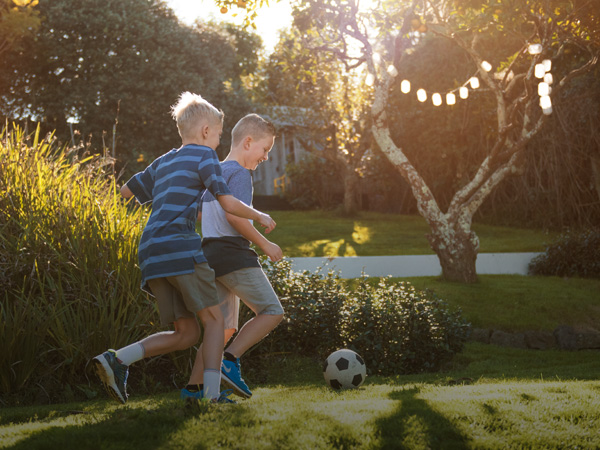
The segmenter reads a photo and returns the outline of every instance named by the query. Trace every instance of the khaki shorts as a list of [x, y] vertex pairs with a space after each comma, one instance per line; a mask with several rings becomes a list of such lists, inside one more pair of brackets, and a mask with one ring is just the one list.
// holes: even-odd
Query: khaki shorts
[[239, 302], [240, 298], [255, 314], [283, 315], [284, 311], [281, 304], [262, 268], [253, 267], [238, 270], [217, 278], [216, 283], [222, 313], [224, 317], [225, 329], [238, 329], [239, 313]]
[[214, 272], [207, 263], [195, 264], [195, 273], [152, 279], [148, 280], [148, 284], [157, 300], [161, 323], [164, 326], [183, 318], [195, 317], [200, 310], [219, 304], [217, 290], [215, 284], [215, 276]]

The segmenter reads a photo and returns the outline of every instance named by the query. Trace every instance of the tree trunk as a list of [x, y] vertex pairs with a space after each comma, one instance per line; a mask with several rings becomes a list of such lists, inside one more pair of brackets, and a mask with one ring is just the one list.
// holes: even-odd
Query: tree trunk
[[348, 215], [354, 214], [357, 210], [356, 206], [357, 190], [357, 180], [354, 172], [347, 168], [344, 175], [344, 198], [343, 202], [344, 208], [344, 213]]
[[476, 270], [476, 262], [479, 245], [477, 236], [471, 230], [458, 230], [454, 229], [449, 226], [440, 226], [431, 229], [432, 233], [427, 236], [431, 246], [438, 256], [442, 270], [442, 276], [445, 280], [466, 283], [474, 283], [478, 281]]
[[592, 173], [594, 182], [595, 189], [600, 201], [600, 154], [596, 155], [590, 155], [592, 169]]

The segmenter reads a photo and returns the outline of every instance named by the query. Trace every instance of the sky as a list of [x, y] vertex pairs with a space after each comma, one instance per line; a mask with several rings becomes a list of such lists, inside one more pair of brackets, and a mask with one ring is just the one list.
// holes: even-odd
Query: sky
[[[271, 53], [278, 40], [279, 30], [287, 28], [291, 25], [291, 9], [288, 0], [281, 0], [277, 2], [270, 0], [271, 6], [262, 8], [258, 11], [258, 15], [255, 21], [257, 29], [254, 31], [262, 37], [264, 46], [267, 53]], [[166, 0], [167, 5], [171, 7], [182, 22], [189, 24], [193, 23], [197, 18], [206, 19], [226, 20], [238, 24], [242, 24], [243, 10], [235, 8], [226, 14], [221, 14], [219, 10], [212, 0]], [[232, 14], [239, 11], [238, 17], [233, 17]]]

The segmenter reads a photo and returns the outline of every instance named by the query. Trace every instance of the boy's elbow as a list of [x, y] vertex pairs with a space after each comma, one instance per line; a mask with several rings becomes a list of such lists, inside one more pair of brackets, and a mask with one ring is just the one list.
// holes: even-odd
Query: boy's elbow
[[231, 203], [232, 196], [230, 195], [218, 195], [217, 199], [220, 205], [226, 212], [231, 213], [232, 205], [232, 201]]
[[133, 192], [131, 191], [127, 185], [123, 185], [120, 189], [121, 196], [127, 199], [128, 199], [133, 196]]

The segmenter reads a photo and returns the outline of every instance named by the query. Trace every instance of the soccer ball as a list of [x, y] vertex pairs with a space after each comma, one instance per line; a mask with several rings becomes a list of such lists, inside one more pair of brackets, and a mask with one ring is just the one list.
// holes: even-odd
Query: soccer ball
[[366, 366], [362, 358], [354, 351], [347, 349], [342, 349], [336, 351], [329, 355], [324, 364], [323, 369], [324, 378], [329, 385], [335, 390], [344, 389], [350, 389], [359, 387], [364, 381], [366, 376]]

